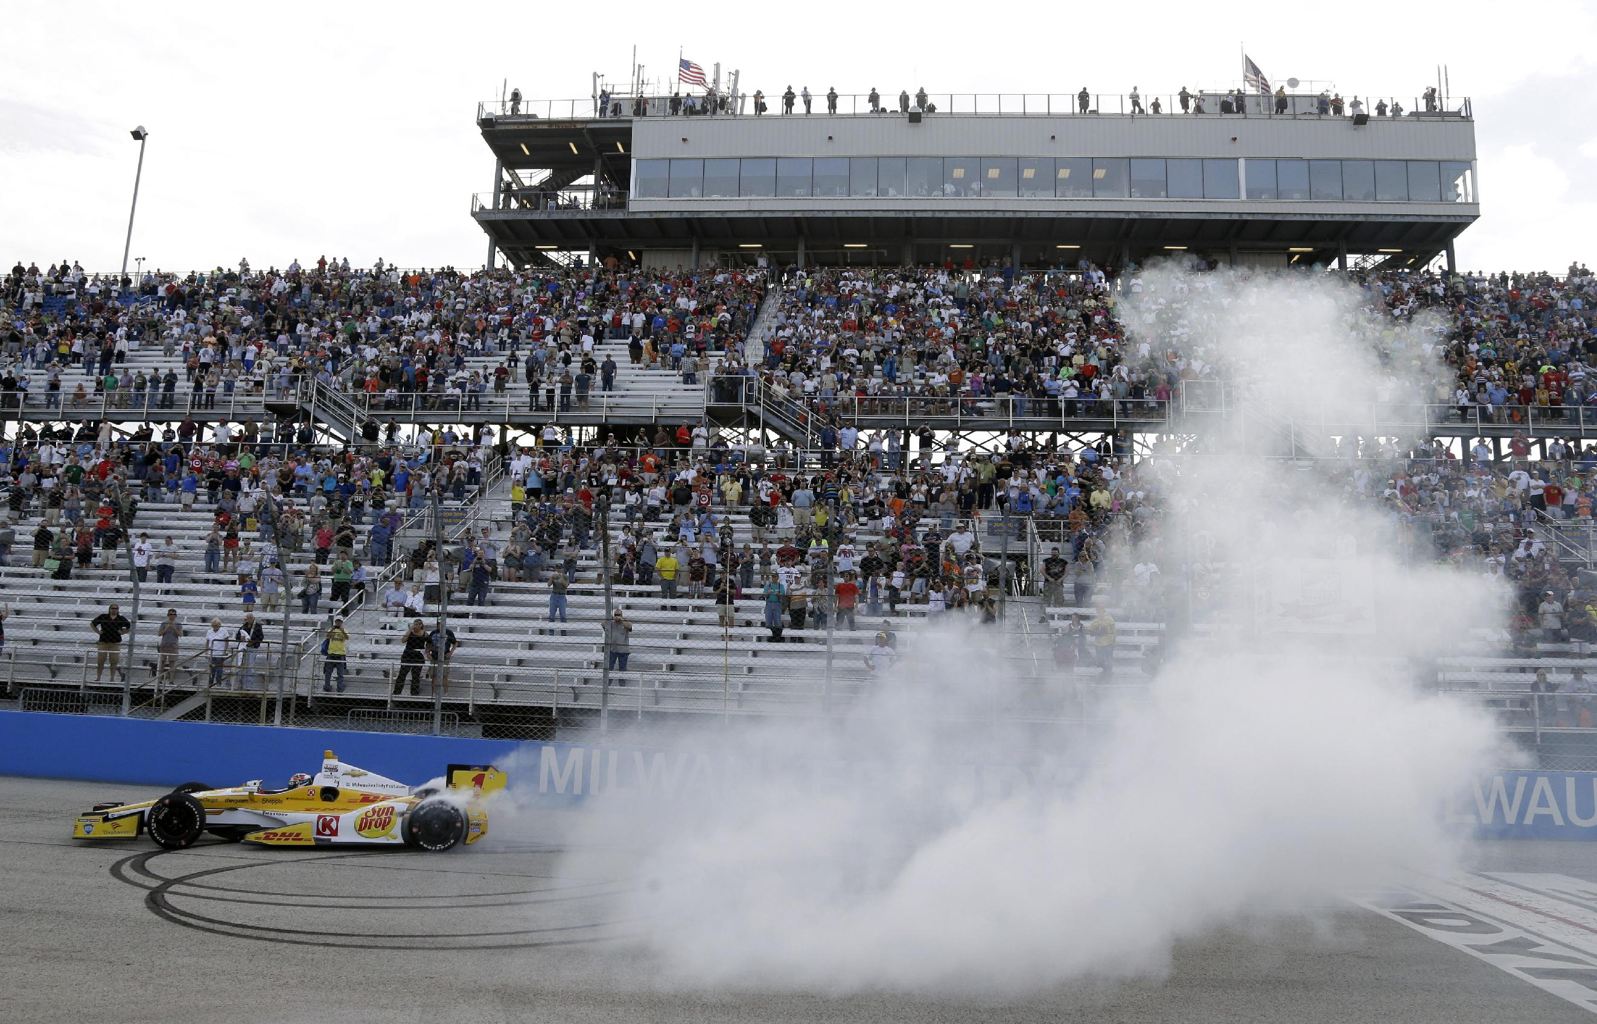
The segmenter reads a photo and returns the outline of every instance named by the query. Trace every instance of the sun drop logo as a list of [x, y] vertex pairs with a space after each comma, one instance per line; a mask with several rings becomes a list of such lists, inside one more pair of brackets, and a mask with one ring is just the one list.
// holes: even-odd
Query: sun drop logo
[[360, 836], [371, 839], [383, 838], [390, 833], [394, 825], [395, 809], [393, 805], [389, 804], [368, 809], [360, 815], [356, 822], [356, 831]]

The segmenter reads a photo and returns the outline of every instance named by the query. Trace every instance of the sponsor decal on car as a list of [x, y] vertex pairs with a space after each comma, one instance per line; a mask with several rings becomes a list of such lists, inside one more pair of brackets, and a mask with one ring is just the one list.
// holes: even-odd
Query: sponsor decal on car
[[284, 828], [272, 829], [251, 833], [244, 837], [247, 841], [278, 845], [297, 845], [308, 846], [314, 843], [307, 823]]
[[82, 830], [85, 835], [91, 835], [94, 831], [95, 825], [91, 823], [86, 823], [82, 826]]
[[369, 808], [356, 819], [355, 827], [358, 834], [365, 838], [372, 839], [384, 838], [391, 833], [395, 822], [396, 810], [392, 804]]
[[319, 815], [316, 820], [315, 829], [317, 837], [337, 837], [339, 830], [339, 818], [335, 815]]

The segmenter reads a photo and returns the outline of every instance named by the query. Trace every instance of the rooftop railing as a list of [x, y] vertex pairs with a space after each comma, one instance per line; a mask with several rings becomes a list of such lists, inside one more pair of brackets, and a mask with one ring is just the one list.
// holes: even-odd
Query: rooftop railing
[[789, 106], [783, 90], [711, 97], [680, 95], [608, 95], [602, 105], [598, 97], [546, 100], [489, 100], [478, 103], [477, 119], [580, 120], [707, 116], [720, 117], [773, 116], [905, 116], [914, 112], [926, 116], [957, 114], [967, 116], [1219, 116], [1300, 119], [1348, 119], [1361, 112], [1374, 120], [1473, 120], [1470, 97], [1431, 98], [1390, 94], [1348, 94], [1295, 93], [1282, 96], [1233, 90], [1204, 90], [1170, 94], [1077, 92], [1069, 93], [886, 93], [812, 94], [807, 102], [798, 91]]

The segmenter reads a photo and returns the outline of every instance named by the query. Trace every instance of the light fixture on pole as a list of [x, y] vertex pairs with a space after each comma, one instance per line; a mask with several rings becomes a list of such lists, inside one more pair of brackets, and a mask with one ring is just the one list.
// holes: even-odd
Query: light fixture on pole
[[124, 251], [119, 278], [119, 288], [126, 277], [126, 266], [131, 243], [131, 236], [136, 208], [139, 186], [142, 173], [142, 164], [148, 132], [144, 126], [140, 125], [130, 131], [131, 138], [140, 143], [140, 148], [128, 228]]

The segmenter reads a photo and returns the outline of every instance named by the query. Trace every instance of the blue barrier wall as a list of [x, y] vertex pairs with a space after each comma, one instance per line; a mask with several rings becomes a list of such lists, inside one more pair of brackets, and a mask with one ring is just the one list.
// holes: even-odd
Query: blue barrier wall
[[[564, 804], [607, 792], [647, 793], [664, 799], [717, 785], [722, 767], [704, 750], [649, 751], [558, 743], [520, 742], [330, 730], [227, 725], [0, 711], [0, 774], [165, 786], [191, 781], [230, 786], [255, 777], [277, 782], [298, 771], [315, 772], [324, 749], [333, 749], [342, 760], [413, 785], [440, 776], [448, 763], [496, 763], [508, 769], [511, 785]], [[1486, 838], [1597, 840], [1597, 773], [1505, 770], [1481, 778], [1449, 807], [1448, 820]]]
[[295, 772], [317, 772], [324, 749], [332, 749], [342, 760], [412, 785], [440, 776], [448, 763], [491, 763], [504, 759], [517, 747], [540, 745], [502, 741], [348, 731], [155, 721], [110, 717], [0, 711], [0, 774], [169, 786], [192, 780], [223, 787], [256, 778], [280, 782]]
[[1451, 821], [1472, 827], [1478, 836], [1492, 838], [1580, 840], [1597, 840], [1597, 773], [1507, 770], [1494, 773], [1478, 781], [1471, 792], [1464, 794], [1452, 808]]

